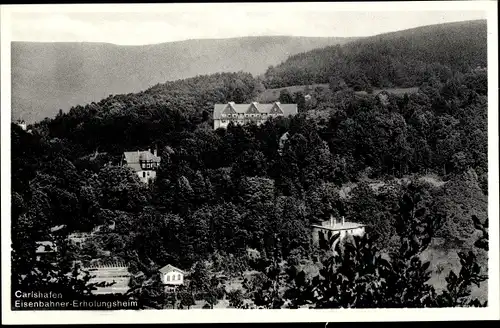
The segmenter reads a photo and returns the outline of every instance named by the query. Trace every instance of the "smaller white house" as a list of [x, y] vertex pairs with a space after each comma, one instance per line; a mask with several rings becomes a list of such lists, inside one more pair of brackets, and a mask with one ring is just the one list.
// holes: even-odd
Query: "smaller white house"
[[19, 127], [25, 131], [27, 130], [27, 125], [25, 121], [23, 120], [17, 120], [16, 123]]
[[36, 251], [35, 249], [36, 256], [36, 260], [39, 261], [43, 258], [47, 259], [54, 260], [57, 252], [57, 246], [51, 241], [37, 241], [35, 242], [36, 246]]
[[325, 221], [320, 224], [322, 225], [312, 225], [313, 241], [316, 245], [320, 239], [328, 240], [332, 235], [339, 234], [341, 239], [345, 238], [347, 235], [360, 236], [365, 234], [365, 226], [366, 225], [352, 222], [346, 222], [343, 216], [340, 221], [341, 222], [337, 222], [337, 219], [331, 216], [330, 220]]
[[161, 282], [166, 285], [182, 285], [184, 282], [184, 278], [185, 272], [182, 270], [169, 264], [159, 269], [160, 276], [161, 278]]

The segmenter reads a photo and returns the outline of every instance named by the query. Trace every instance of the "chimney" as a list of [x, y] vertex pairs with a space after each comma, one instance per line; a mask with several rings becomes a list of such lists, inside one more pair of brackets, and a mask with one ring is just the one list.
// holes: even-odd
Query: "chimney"
[[147, 150], [150, 154], [151, 150], [149, 147]]
[[345, 223], [345, 219], [343, 215], [342, 217], [342, 225], [343, 227]]
[[334, 226], [334, 219], [332, 215], [330, 218], [330, 225], [333, 226]]
[[156, 146], [153, 152], [154, 156], [157, 156], [157, 148]]

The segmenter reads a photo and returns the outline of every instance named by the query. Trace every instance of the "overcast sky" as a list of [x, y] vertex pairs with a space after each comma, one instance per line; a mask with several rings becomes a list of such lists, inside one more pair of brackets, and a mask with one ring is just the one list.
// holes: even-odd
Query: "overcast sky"
[[[11, 16], [11, 33], [13, 41], [35, 41], [52, 42], [69, 41], [106, 42], [124, 45], [137, 45], [203, 38], [221, 38], [268, 35], [314, 36], [322, 37], [333, 36], [339, 37], [366, 36], [411, 28], [419, 26], [449, 22], [480, 19], [486, 19], [486, 13], [481, 11], [453, 11], [453, 7], [430, 11], [403, 11], [396, 6], [391, 6], [391, 11], [385, 11], [382, 6], [367, 11], [354, 11], [354, 7], [338, 7], [339, 3], [277, 4], [254, 3], [256, 4], [206, 4], [166, 5], [150, 7], [146, 10], [135, 10], [123, 5], [119, 7], [95, 7], [91, 11], [65, 12], [55, 6], [50, 10], [46, 9], [42, 12], [13, 12]], [[425, 5], [419, 8], [428, 9]]]

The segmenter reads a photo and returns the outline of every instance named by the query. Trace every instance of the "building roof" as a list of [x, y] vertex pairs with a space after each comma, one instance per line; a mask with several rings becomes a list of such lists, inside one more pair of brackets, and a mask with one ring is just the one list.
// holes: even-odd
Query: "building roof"
[[51, 232], [56, 232], [66, 227], [66, 225], [62, 224], [63, 225], [55, 226], [51, 228], [50, 229]]
[[158, 270], [162, 273], [168, 273], [173, 271], [177, 271], [183, 273], [183, 274], [186, 273], [182, 270], [176, 267], [169, 264], [168, 264]]
[[275, 105], [279, 106], [285, 116], [294, 115], [298, 113], [297, 104], [282, 104], [278, 102], [272, 103], [263, 104], [255, 102], [246, 104], [236, 104], [231, 102], [227, 104], [214, 104], [214, 119], [221, 119], [221, 114], [226, 107], [230, 107], [232, 113], [232, 110], [239, 114], [243, 114], [250, 110], [250, 113], [254, 111], [255, 106], [260, 113], [265, 113], [269, 114]]
[[[345, 230], [349, 230], [364, 227], [367, 225], [351, 222], [344, 222], [344, 224], [340, 223], [342, 222], [337, 222], [334, 226], [330, 225], [328, 220], [328, 224], [314, 225], [312, 226], [322, 228], [328, 230], [336, 231]], [[326, 223], [327, 221], [323, 222]]]
[[125, 160], [127, 162], [127, 166], [131, 168], [135, 171], [142, 171], [142, 169], [140, 165], [140, 161], [150, 161], [158, 163], [161, 161], [161, 157], [155, 155], [148, 150], [146, 151], [141, 151], [137, 150], [137, 151], [124, 152]]
[[36, 243], [37, 247], [36, 249], [36, 253], [47, 253], [56, 252], [57, 250], [57, 248], [52, 241], [37, 241]]

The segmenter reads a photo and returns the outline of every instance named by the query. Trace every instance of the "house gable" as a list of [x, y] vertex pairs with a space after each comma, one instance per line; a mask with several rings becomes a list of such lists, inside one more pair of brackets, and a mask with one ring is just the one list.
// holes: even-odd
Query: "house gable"
[[275, 103], [274, 103], [269, 113], [270, 114], [284, 114], [283, 110], [281, 109], [280, 104], [281, 103], [277, 102]]
[[172, 265], [167, 265], [158, 270], [160, 271], [159, 272], [163, 274], [167, 274], [173, 272], [177, 272], [182, 274], [186, 273], [184, 271], [180, 269], [175, 267]]
[[260, 114], [259, 109], [258, 111], [257, 105], [254, 101], [253, 103], [251, 103], [248, 109], [245, 114]]
[[237, 114], [237, 113], [232, 104], [230, 103], [228, 103], [226, 107], [224, 109], [221, 114], [227, 115], [228, 114]]

